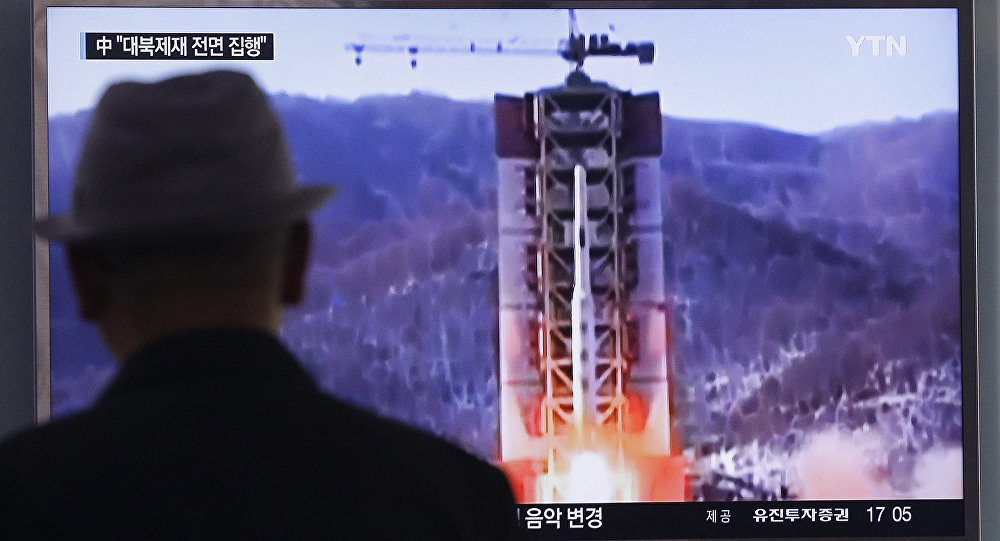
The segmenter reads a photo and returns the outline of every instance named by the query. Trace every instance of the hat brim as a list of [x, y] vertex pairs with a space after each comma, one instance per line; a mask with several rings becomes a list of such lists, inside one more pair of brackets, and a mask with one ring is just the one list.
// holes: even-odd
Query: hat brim
[[75, 220], [72, 214], [46, 217], [35, 222], [35, 230], [41, 236], [53, 241], [59, 241], [69, 244], [127, 244], [162, 241], [186, 238], [220, 236], [252, 231], [261, 231], [287, 225], [303, 219], [337, 193], [334, 186], [304, 186], [278, 196], [273, 194], [242, 201], [223, 201], [210, 211], [204, 210], [186, 213], [182, 210], [171, 215], [158, 218], [143, 216], [110, 224], [94, 226]]

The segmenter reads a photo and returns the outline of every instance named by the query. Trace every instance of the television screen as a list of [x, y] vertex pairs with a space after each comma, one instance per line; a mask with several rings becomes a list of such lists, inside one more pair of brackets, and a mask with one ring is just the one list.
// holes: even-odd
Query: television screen
[[[517, 519], [528, 539], [934, 538], [978, 539], [971, 23], [970, 2], [879, 3], [880, 8], [819, 7], [814, 1], [728, 10], [687, 4], [569, 2], [514, 9], [398, 3], [377, 8], [167, 7], [80, 6], [61, 2], [35, 5], [35, 184], [37, 215], [68, 210], [77, 158], [95, 103], [109, 84], [218, 69], [249, 72], [267, 92], [283, 126], [300, 182], [336, 185], [339, 195], [313, 217], [315, 236], [305, 301], [287, 312], [280, 336], [326, 392], [440, 436], [503, 469], [518, 500]], [[62, 245], [39, 243], [37, 257], [39, 420], [73, 414], [90, 405], [117, 370], [94, 328], [77, 316]]]

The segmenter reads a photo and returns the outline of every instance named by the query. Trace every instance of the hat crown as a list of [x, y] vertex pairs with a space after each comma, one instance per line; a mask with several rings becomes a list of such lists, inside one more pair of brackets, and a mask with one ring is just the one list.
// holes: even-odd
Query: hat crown
[[94, 224], [107, 220], [120, 220], [133, 214], [172, 210], [165, 203], [187, 206], [191, 210], [216, 204], [220, 199], [253, 197], [259, 193], [286, 190], [292, 186], [292, 172], [279, 125], [263, 93], [248, 75], [234, 72], [212, 72], [204, 74], [179, 77], [156, 83], [121, 83], [110, 87], [97, 106], [78, 167], [72, 210], [79, 220]]
[[96, 107], [79, 162], [71, 211], [62, 224], [39, 224], [39, 233], [54, 238], [90, 237], [143, 238], [151, 236], [189, 235], [267, 226], [274, 222], [299, 217], [280, 204], [303, 190], [296, 185], [281, 127], [264, 93], [248, 75], [230, 71], [217, 71], [183, 76], [152, 83], [124, 82], [109, 87]]

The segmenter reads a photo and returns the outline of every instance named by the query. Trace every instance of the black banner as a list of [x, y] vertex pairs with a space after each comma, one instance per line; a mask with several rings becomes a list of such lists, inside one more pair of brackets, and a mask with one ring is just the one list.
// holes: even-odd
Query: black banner
[[691, 502], [681, 503], [534, 504], [517, 506], [518, 520], [526, 539], [549, 540], [610, 540], [780, 538], [853, 537], [869, 539], [888, 537], [959, 536], [964, 534], [964, 502], [960, 500], [855, 500], [851, 501]]
[[83, 34], [82, 53], [83, 58], [92, 60], [274, 60], [274, 35], [270, 33], [114, 33], [88, 32]]

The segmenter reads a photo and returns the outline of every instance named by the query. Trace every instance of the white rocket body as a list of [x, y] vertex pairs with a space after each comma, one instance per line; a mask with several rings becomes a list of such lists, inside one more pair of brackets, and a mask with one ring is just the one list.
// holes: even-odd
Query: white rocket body
[[573, 417], [576, 434], [582, 438], [585, 426], [595, 426], [599, 423], [598, 412], [595, 356], [596, 352], [594, 323], [595, 319], [595, 307], [591, 290], [590, 270], [591, 264], [587, 213], [588, 207], [586, 171], [582, 165], [576, 165], [574, 169], [574, 209], [573, 232], [574, 258], [574, 284], [571, 302], [573, 389]]

